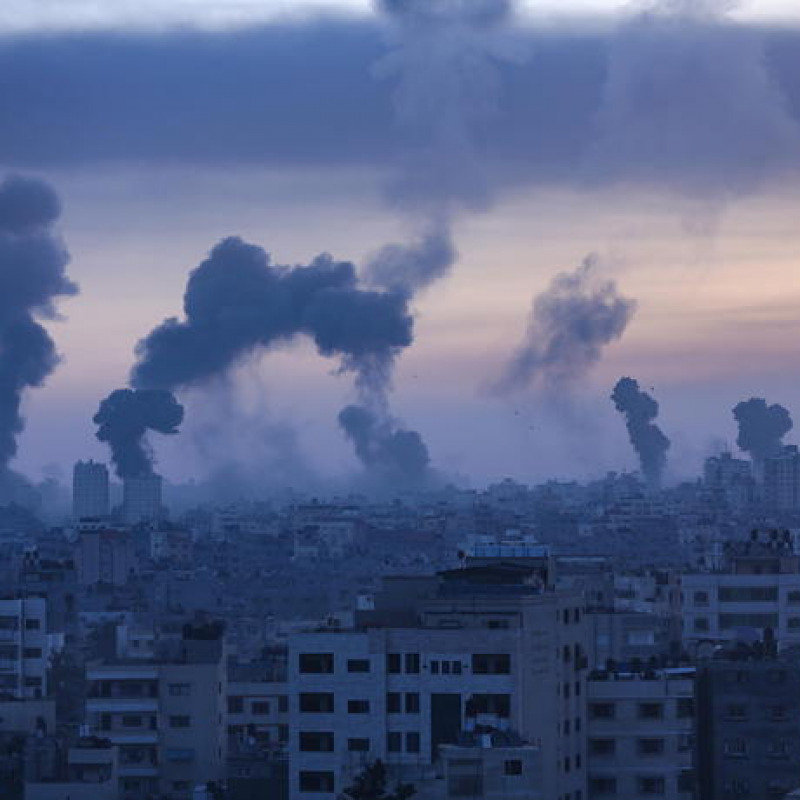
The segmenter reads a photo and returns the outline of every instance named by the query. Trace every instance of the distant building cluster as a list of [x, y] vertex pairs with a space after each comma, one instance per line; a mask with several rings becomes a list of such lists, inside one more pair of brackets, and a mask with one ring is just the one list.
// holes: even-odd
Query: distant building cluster
[[106, 465], [83, 461], [74, 466], [73, 515], [60, 527], [47, 527], [12, 506], [0, 509], [0, 798], [11, 800], [353, 800], [366, 797], [475, 798], [534, 800], [716, 800], [784, 798], [800, 787], [800, 521], [797, 450], [784, 447], [754, 476], [750, 463], [726, 453], [707, 459], [701, 479], [655, 492], [632, 475], [613, 474], [588, 484], [551, 482], [531, 487], [507, 480], [479, 492], [451, 487], [379, 500], [359, 496], [209, 503], [170, 515], [157, 475], [111, 484]]

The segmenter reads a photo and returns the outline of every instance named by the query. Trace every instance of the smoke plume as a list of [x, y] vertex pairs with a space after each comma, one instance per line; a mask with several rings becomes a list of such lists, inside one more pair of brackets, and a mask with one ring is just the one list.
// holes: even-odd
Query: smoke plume
[[376, 4], [388, 21], [393, 50], [377, 66], [378, 75], [397, 79], [395, 105], [398, 122], [413, 142], [410, 155], [402, 160], [388, 190], [389, 200], [409, 216], [418, 233], [411, 244], [391, 244], [378, 251], [366, 264], [366, 276], [374, 285], [404, 289], [409, 294], [422, 290], [446, 274], [457, 257], [451, 233], [453, 215], [460, 209], [481, 209], [490, 203], [490, 190], [478, 143], [480, 129], [495, 109], [499, 85], [498, 63], [513, 56], [505, 36], [512, 13], [511, 0], [381, 0]]
[[135, 388], [157, 388], [173, 390], [199, 384], [223, 373], [256, 351], [268, 349], [303, 334], [311, 338], [322, 356], [339, 358], [341, 371], [355, 373], [358, 386], [365, 392], [381, 392], [388, 382], [396, 353], [411, 344], [413, 323], [407, 309], [407, 300], [401, 293], [369, 291], [359, 288], [353, 264], [335, 261], [328, 255], [319, 255], [310, 265], [291, 267], [273, 265], [263, 248], [229, 237], [214, 247], [208, 259], [191, 273], [184, 297], [184, 319], [168, 318], [137, 345], [138, 361], [133, 370], [131, 381]]
[[628, 377], [622, 377], [617, 383], [611, 396], [617, 410], [624, 415], [630, 440], [639, 457], [642, 472], [649, 487], [655, 490], [661, 486], [670, 441], [655, 423], [660, 408], [654, 398], [640, 389], [637, 381]]
[[399, 427], [396, 422], [385, 415], [379, 415], [362, 406], [349, 405], [339, 413], [339, 423], [347, 436], [353, 443], [358, 457], [372, 478], [385, 485], [400, 488], [419, 488], [430, 476], [430, 460], [428, 450], [419, 433]]
[[0, 487], [14, 482], [8, 472], [9, 464], [17, 451], [17, 437], [25, 427], [20, 407], [25, 390], [41, 386], [59, 362], [54, 342], [36, 318], [51, 319], [56, 317], [55, 301], [58, 297], [77, 294], [77, 286], [68, 279], [65, 272], [69, 256], [54, 228], [61, 211], [59, 199], [51, 187], [42, 181], [20, 177], [9, 177], [0, 184]]
[[524, 340], [506, 369], [496, 388], [502, 393], [520, 390], [537, 381], [549, 388], [563, 388], [583, 377], [600, 360], [604, 348], [622, 336], [636, 309], [636, 302], [620, 295], [614, 281], [596, 281], [594, 273], [598, 259], [590, 254], [574, 272], [557, 274], [547, 290], [535, 298]]
[[153, 457], [145, 438], [148, 430], [167, 435], [176, 435], [184, 415], [184, 409], [169, 391], [120, 389], [113, 392], [102, 401], [93, 421], [98, 425], [97, 438], [110, 445], [117, 474], [122, 478], [140, 477], [153, 474]]
[[754, 463], [759, 464], [765, 459], [780, 452], [783, 438], [794, 426], [789, 411], [779, 404], [767, 405], [766, 400], [762, 398], [752, 398], [737, 404], [733, 410], [733, 414], [739, 429], [737, 441], [739, 448], [750, 455]]
[[643, 11], [622, 24], [610, 43], [608, 71], [599, 123], [602, 137], [593, 154], [593, 167], [606, 178], [670, 187], [697, 201], [717, 203], [754, 189], [768, 178], [796, 165], [800, 148], [800, 128], [787, 109], [787, 98], [769, 70], [763, 32], [734, 23], [728, 15], [741, 4], [735, 0], [648, 0], [639, 4]]

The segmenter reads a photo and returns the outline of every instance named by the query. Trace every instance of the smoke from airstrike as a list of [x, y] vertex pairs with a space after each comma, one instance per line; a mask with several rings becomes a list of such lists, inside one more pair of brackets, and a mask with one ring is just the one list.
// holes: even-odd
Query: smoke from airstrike
[[624, 415], [630, 440], [639, 457], [642, 472], [648, 485], [651, 489], [661, 488], [667, 453], [671, 442], [655, 423], [659, 409], [657, 401], [647, 393], [641, 390], [637, 381], [629, 377], [623, 377], [617, 383], [611, 396], [617, 410]]
[[614, 281], [595, 279], [597, 258], [590, 254], [574, 272], [557, 274], [546, 291], [534, 298], [526, 335], [496, 387], [497, 392], [504, 393], [520, 390], [537, 383], [549, 389], [563, 389], [585, 376], [600, 359], [604, 348], [623, 335], [636, 309], [635, 301], [621, 296]]
[[37, 319], [53, 319], [56, 315], [55, 301], [59, 297], [77, 294], [77, 286], [68, 279], [65, 270], [70, 258], [54, 228], [61, 212], [60, 200], [51, 187], [42, 181], [20, 177], [8, 177], [0, 185], [0, 489], [18, 482], [9, 473], [9, 463], [17, 453], [17, 438], [24, 427], [21, 405], [25, 390], [41, 386], [59, 362], [54, 342]]
[[768, 405], [764, 398], [752, 398], [737, 404], [732, 412], [739, 428], [737, 442], [740, 449], [749, 454], [755, 465], [760, 466], [765, 459], [780, 452], [783, 438], [793, 427], [793, 423], [789, 411], [779, 404]]
[[148, 431], [153, 431], [166, 435], [177, 434], [184, 415], [184, 409], [169, 391], [120, 389], [113, 392], [102, 401], [93, 421], [98, 425], [97, 438], [110, 445], [117, 474], [122, 478], [140, 477], [153, 474], [153, 457], [145, 437]]

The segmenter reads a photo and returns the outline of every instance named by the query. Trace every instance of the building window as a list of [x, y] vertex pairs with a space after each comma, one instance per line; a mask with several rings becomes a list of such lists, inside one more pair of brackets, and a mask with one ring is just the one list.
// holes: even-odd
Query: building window
[[743, 720], [747, 719], [748, 715], [746, 706], [742, 704], [728, 704], [725, 710], [725, 717], [732, 720]]
[[386, 706], [388, 714], [397, 714], [401, 713], [401, 703], [402, 697], [401, 693], [391, 692], [386, 694]]
[[363, 699], [353, 699], [348, 701], [348, 714], [370, 714], [370, 704], [369, 700]]
[[440, 674], [440, 662], [437, 660], [432, 660], [430, 663], [430, 668], [431, 674]]
[[782, 705], [775, 705], [770, 708], [770, 718], [777, 721], [781, 720], [785, 720], [787, 716], [786, 706]]
[[299, 737], [299, 748], [301, 752], [333, 752], [334, 748], [334, 734], [331, 732], [300, 732]]
[[300, 792], [307, 793], [330, 793], [334, 792], [335, 781], [333, 772], [327, 771], [301, 771], [299, 774], [299, 784]]
[[511, 695], [507, 694], [475, 694], [467, 702], [467, 716], [488, 715], [493, 715], [503, 718], [508, 718], [510, 715]]
[[789, 617], [787, 623], [787, 628], [790, 630], [796, 630], [800, 629], [800, 617]]
[[351, 659], [347, 661], [347, 671], [350, 673], [370, 673], [370, 663], [369, 659]]
[[640, 777], [637, 782], [639, 793], [643, 795], [664, 795], [666, 791], [666, 783], [664, 778], [660, 776], [648, 776]]
[[130, 727], [137, 728], [142, 727], [143, 722], [141, 715], [123, 715], [121, 719], [121, 723], [122, 727]]
[[401, 663], [402, 665], [401, 655], [396, 653], [389, 653], [386, 657], [387, 662], [386, 669], [389, 674], [399, 674], [401, 671]]
[[301, 713], [334, 713], [334, 693], [301, 693], [299, 697], [299, 704]]
[[696, 617], [693, 622], [693, 627], [695, 631], [700, 632], [708, 632], [710, 628], [709, 622], [708, 618], [704, 617]]
[[592, 756], [605, 757], [614, 755], [616, 751], [616, 742], [614, 739], [606, 738], [594, 738], [589, 740], [589, 751]]
[[676, 706], [676, 711], [678, 718], [686, 718], [693, 717], [695, 712], [695, 704], [693, 698], [678, 698]]
[[397, 753], [402, 751], [402, 734], [398, 732], [391, 732], [387, 734], [387, 751], [391, 753]]
[[191, 684], [187, 683], [173, 683], [168, 685], [168, 694], [173, 697], [178, 696], [191, 696]]
[[647, 703], [639, 703], [638, 710], [638, 715], [639, 719], [643, 719], [658, 720], [663, 719], [664, 713], [664, 708], [663, 703], [645, 702]]
[[408, 732], [406, 735], [406, 752], [411, 753], [420, 753], [420, 734], [417, 732]]
[[796, 590], [788, 591], [787, 598], [787, 602], [792, 605], [800, 605], [800, 591]]
[[504, 775], [509, 776], [521, 776], [523, 773], [523, 764], [522, 760], [516, 759], [504, 761]]
[[370, 748], [370, 740], [367, 738], [350, 738], [348, 741], [348, 751], [353, 752], [368, 752]]
[[41, 626], [41, 623], [39, 619], [25, 619], [25, 630], [40, 630]]
[[254, 715], [263, 716], [270, 714], [270, 705], [269, 701], [254, 701], [252, 704], [252, 712]]
[[26, 647], [23, 651], [24, 658], [42, 658], [42, 649], [33, 647]]
[[172, 728], [186, 728], [190, 727], [191, 723], [190, 716], [186, 715], [178, 715], [174, 716], [169, 716], [169, 726]]
[[707, 606], [709, 602], [709, 596], [707, 591], [695, 591], [693, 594], [693, 604], [696, 606]]
[[616, 778], [602, 776], [604, 777], [594, 777], [590, 778], [589, 783], [590, 796], [595, 797], [611, 796], [617, 794], [617, 782]]
[[240, 714], [244, 712], [244, 698], [240, 696], [229, 696], [228, 701], [228, 714]]
[[166, 760], [172, 763], [186, 763], [194, 761], [195, 757], [195, 749], [167, 749], [165, 752], [165, 756]]
[[494, 675], [503, 674], [510, 674], [511, 670], [511, 660], [509, 654], [473, 654], [472, 659], [472, 670], [474, 674], [490, 674]]
[[406, 693], [405, 698], [405, 713], [410, 714], [416, 714], [420, 713], [420, 695], [417, 693]]
[[723, 751], [726, 756], [734, 758], [745, 758], [747, 755], [747, 743], [745, 739], [741, 738], [724, 739], [723, 746]]
[[769, 758], [781, 759], [785, 759], [789, 758], [791, 748], [789, 742], [785, 740], [774, 740], [769, 742], [768, 751]]
[[640, 756], [649, 756], [660, 755], [664, 753], [665, 745], [664, 740], [659, 738], [643, 738], [638, 740], [637, 745], [638, 752]]
[[615, 719], [616, 715], [616, 709], [614, 703], [589, 703], [589, 714], [592, 719]]
[[332, 653], [303, 653], [299, 655], [299, 669], [300, 673], [309, 674], [332, 674], [334, 671], [334, 657]]
[[405, 655], [405, 672], [408, 674], [416, 674], [420, 673], [420, 655], [417, 653], [409, 653]]

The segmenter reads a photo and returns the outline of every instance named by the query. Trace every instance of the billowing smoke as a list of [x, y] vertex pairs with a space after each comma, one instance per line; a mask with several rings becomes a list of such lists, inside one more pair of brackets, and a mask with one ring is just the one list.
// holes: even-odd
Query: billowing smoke
[[597, 257], [589, 255], [574, 272], [557, 274], [547, 290], [535, 298], [524, 340], [496, 387], [499, 392], [508, 392], [522, 389], [537, 382], [548, 388], [562, 389], [583, 377], [600, 360], [604, 348], [622, 336], [636, 309], [636, 302], [620, 295], [614, 281], [596, 279]]
[[592, 160], [602, 179], [611, 178], [673, 188], [696, 201], [716, 204], [731, 196], [747, 192], [796, 161], [800, 150], [800, 128], [787, 109], [787, 99], [769, 71], [763, 35], [730, 19], [730, 13], [742, 4], [736, 0], [645, 0], [639, 4], [641, 12], [625, 22], [611, 40], [604, 103], [598, 120], [603, 135]]
[[780, 452], [783, 438], [793, 427], [793, 423], [789, 411], [779, 404], [768, 405], [764, 398], [752, 398], [737, 404], [732, 412], [739, 428], [737, 444], [741, 450], [748, 453], [755, 464], [759, 465], [767, 458]]
[[121, 389], [113, 392], [102, 401], [93, 421], [98, 425], [97, 438], [110, 445], [117, 474], [122, 478], [140, 477], [153, 474], [153, 456], [146, 439], [147, 431], [153, 431], [166, 435], [176, 435], [184, 415], [184, 409], [169, 391]]
[[78, 288], [67, 277], [65, 272], [69, 256], [54, 228], [61, 211], [59, 199], [51, 187], [42, 181], [20, 177], [9, 177], [0, 184], [0, 493], [3, 485], [14, 483], [8, 473], [10, 462], [17, 452], [17, 437], [24, 428], [21, 405], [24, 390], [41, 386], [59, 362], [54, 342], [36, 318], [53, 319], [56, 315], [55, 301], [60, 296], [74, 295]]
[[418, 432], [403, 429], [384, 415], [379, 415], [362, 406], [349, 405], [339, 414], [339, 422], [346, 435], [353, 443], [358, 457], [374, 479], [387, 486], [402, 488], [420, 487], [430, 475], [430, 460], [428, 450]]
[[224, 374], [247, 358], [303, 335], [313, 340], [320, 355], [339, 359], [339, 371], [353, 373], [360, 396], [376, 408], [383, 407], [395, 356], [413, 340], [413, 321], [407, 309], [408, 298], [402, 293], [360, 289], [353, 264], [335, 261], [328, 255], [320, 255], [310, 265], [289, 267], [271, 264], [270, 256], [260, 247], [229, 237], [215, 246], [207, 259], [191, 273], [184, 296], [184, 319], [168, 318], [137, 345], [138, 360], [131, 373], [131, 384], [136, 391], [122, 390], [108, 397], [94, 421], [102, 426], [97, 436], [111, 443], [118, 470], [124, 475], [151, 471], [151, 454], [143, 438], [148, 429], [174, 434], [183, 416], [171, 393], [182, 388], [201, 385]]
[[630, 440], [639, 458], [643, 475], [649, 487], [654, 490], [661, 486], [670, 441], [655, 423], [659, 409], [657, 401], [647, 393], [641, 390], [637, 381], [629, 377], [623, 377], [617, 383], [611, 396], [617, 410], [624, 415]]
[[411, 244], [392, 244], [381, 249], [366, 263], [366, 276], [373, 284], [389, 288], [403, 288], [410, 294], [423, 289], [446, 274], [458, 255], [452, 243], [451, 225], [454, 213], [463, 208], [479, 209], [488, 205], [491, 193], [477, 144], [482, 123], [493, 115], [500, 82], [496, 64], [514, 55], [507, 38], [513, 7], [512, 0], [378, 0], [377, 5], [389, 22], [393, 49], [378, 65], [378, 75], [397, 78], [396, 105], [398, 122], [416, 145], [409, 156], [402, 160], [389, 188], [389, 200], [410, 217], [418, 235]]
[[175, 389], [199, 384], [224, 373], [245, 358], [261, 350], [268, 349], [303, 334], [311, 338], [322, 356], [339, 358], [342, 371], [355, 373], [360, 390], [381, 392], [388, 382], [395, 355], [413, 341], [413, 322], [407, 308], [407, 298], [399, 292], [382, 292], [360, 289], [353, 264], [335, 261], [328, 255], [318, 256], [310, 265], [290, 267], [273, 265], [268, 254], [260, 247], [229, 237], [214, 247], [208, 259], [191, 273], [184, 297], [184, 319], [168, 318], [137, 345], [138, 361], [132, 372], [132, 385], [137, 388]]

